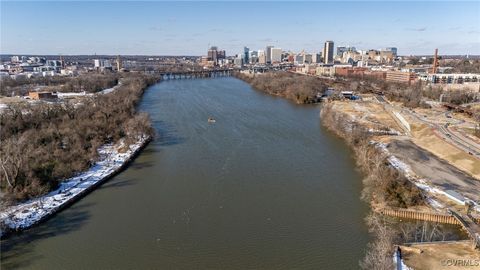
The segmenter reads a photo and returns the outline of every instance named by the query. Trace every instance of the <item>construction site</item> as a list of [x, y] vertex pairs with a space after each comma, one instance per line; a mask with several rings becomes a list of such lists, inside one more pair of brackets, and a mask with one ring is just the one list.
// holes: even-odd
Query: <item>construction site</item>
[[397, 209], [376, 205], [373, 210], [384, 215], [409, 220], [420, 220], [437, 223], [454, 224], [467, 233], [469, 240], [465, 242], [449, 244], [439, 243], [429, 243], [425, 245], [416, 242], [414, 247], [401, 249], [407, 251], [403, 256], [406, 265], [418, 269], [442, 269], [423, 260], [428, 257], [431, 262], [438, 262], [428, 255], [434, 250], [439, 258], [451, 255], [455, 258], [473, 258], [469, 255], [480, 256], [480, 193], [480, 138], [474, 135], [479, 125], [471, 115], [463, 111], [456, 111], [438, 102], [429, 102], [431, 109], [406, 108], [402, 103], [388, 101], [384, 96], [373, 94], [363, 94], [360, 100], [341, 100], [329, 101], [324, 105], [347, 116], [349, 122], [353, 125], [361, 126], [370, 133], [373, 142], [382, 148], [390, 164], [407, 177], [424, 195], [428, 204], [407, 209]]

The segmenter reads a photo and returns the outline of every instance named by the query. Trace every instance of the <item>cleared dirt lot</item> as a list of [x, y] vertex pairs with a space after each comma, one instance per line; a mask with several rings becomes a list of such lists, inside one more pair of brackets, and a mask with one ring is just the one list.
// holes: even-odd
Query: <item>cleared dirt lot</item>
[[454, 166], [418, 146], [408, 139], [404, 139], [402, 140], [392, 140], [387, 148], [390, 152], [401, 160], [410, 165], [412, 169], [419, 177], [426, 178], [427, 181], [446, 190], [449, 189], [455, 190], [464, 195], [474, 200], [480, 200], [480, 181], [466, 174]]
[[[425, 244], [406, 246], [401, 246], [403, 258], [406, 265], [416, 270], [451, 269], [449, 270], [471, 269], [469, 270], [480, 269], [480, 252], [472, 249], [470, 242], [458, 242], [456, 243], [447, 243]], [[478, 265], [465, 266], [461, 266], [462, 263], [476, 264]]]
[[412, 134], [414, 138], [414, 142], [422, 147], [435, 154], [441, 158], [446, 160], [461, 169], [469, 173], [476, 178], [480, 180], [480, 160], [474, 157], [452, 145], [446, 142], [436, 135], [431, 128], [423, 124], [412, 124]]
[[336, 109], [343, 112], [355, 117], [356, 121], [360, 124], [372, 129], [389, 129], [398, 131], [402, 131], [402, 127], [399, 126], [395, 119], [393, 119], [391, 113], [386, 111], [383, 104], [373, 101], [358, 101], [354, 102], [348, 101], [335, 101], [334, 105]]

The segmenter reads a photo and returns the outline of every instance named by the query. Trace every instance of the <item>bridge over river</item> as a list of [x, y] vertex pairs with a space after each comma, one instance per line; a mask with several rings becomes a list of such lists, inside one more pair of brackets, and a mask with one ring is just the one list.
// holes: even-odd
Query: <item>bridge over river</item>
[[241, 70], [237, 68], [226, 68], [224, 69], [199, 70], [187, 71], [154, 71], [149, 73], [155, 74], [159, 74], [162, 78], [164, 80], [190, 79], [203, 78], [231, 77], [235, 71]]

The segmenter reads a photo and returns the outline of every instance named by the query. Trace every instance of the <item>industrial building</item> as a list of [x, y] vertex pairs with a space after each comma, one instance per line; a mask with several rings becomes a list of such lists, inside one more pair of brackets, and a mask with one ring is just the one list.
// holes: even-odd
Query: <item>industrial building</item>
[[386, 74], [386, 81], [392, 82], [403, 83], [411, 84], [412, 83], [416, 80], [416, 74], [412, 72], [392, 71], [387, 71]]

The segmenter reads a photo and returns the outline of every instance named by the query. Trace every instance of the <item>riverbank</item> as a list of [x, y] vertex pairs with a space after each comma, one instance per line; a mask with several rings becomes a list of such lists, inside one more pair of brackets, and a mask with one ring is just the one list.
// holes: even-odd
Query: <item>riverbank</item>
[[[373, 206], [379, 206], [400, 207], [405, 208], [415, 206], [420, 206], [424, 204], [424, 198], [418, 188], [409, 181], [410, 179], [403, 173], [404, 165], [388, 152], [381, 141], [374, 137], [384, 138], [390, 136], [397, 136], [401, 133], [393, 120], [380, 122], [382, 112], [378, 108], [374, 106], [375, 114], [369, 114], [361, 104], [357, 103], [353, 103], [354, 107], [352, 111], [357, 110], [362, 111], [362, 115], [359, 120], [349, 112], [344, 105], [349, 103], [345, 101], [336, 101], [323, 104], [320, 114], [322, 124], [337, 135], [346, 140], [348, 144], [354, 151], [357, 164], [366, 175], [362, 197]], [[372, 125], [367, 124], [371, 121]]]
[[[442, 159], [416, 144], [411, 134], [411, 127], [415, 128], [415, 123], [409, 118], [404, 118], [400, 112], [393, 109], [372, 96], [365, 96], [363, 101], [331, 101], [323, 104], [320, 115], [322, 124], [346, 141], [354, 151], [358, 166], [365, 173], [364, 186], [362, 197], [371, 204], [373, 215], [382, 215], [387, 213], [381, 209], [394, 209], [399, 207], [416, 214], [424, 212], [446, 216], [456, 222], [449, 211], [464, 212], [466, 202], [472, 202], [471, 214], [465, 214], [473, 220], [479, 220], [474, 213], [479, 211], [479, 206], [475, 201], [478, 195], [475, 187], [479, 186], [480, 182], [468, 173], [463, 172], [447, 161]], [[392, 220], [391, 225], [382, 225], [390, 228], [391, 235], [379, 233], [378, 228], [372, 230], [375, 240], [367, 251], [366, 262], [371, 262], [370, 266], [381, 263], [390, 264], [389, 260], [381, 260], [382, 257], [387, 259], [395, 244], [419, 241], [410, 237], [405, 220], [401, 222]], [[444, 232], [430, 239], [420, 241], [433, 241], [444, 240]], [[437, 228], [432, 230], [430, 234], [435, 235]], [[429, 230], [425, 225], [420, 225], [424, 229]]]
[[239, 79], [244, 81], [250, 85], [255, 89], [272, 95], [282, 97], [293, 101], [298, 104], [308, 104], [320, 102], [320, 98], [328, 86], [332, 86], [333, 83], [320, 78], [305, 76], [288, 72], [257, 73], [255, 74], [237, 72], [233, 75]]
[[[2, 175], [7, 181], [2, 183], [3, 195], [0, 216], [1, 235], [3, 237], [11, 232], [21, 231], [43, 221], [68, 206], [123, 169], [151, 139], [154, 133], [148, 115], [137, 111], [136, 106], [146, 88], [160, 79], [153, 76], [133, 75], [125, 75], [117, 85], [101, 92], [93, 98], [80, 98], [74, 101], [68, 100], [61, 103], [48, 103], [40, 102], [38, 106], [13, 107], [0, 116], [2, 120], [2, 128], [6, 131], [1, 134], [2, 143], [0, 149], [9, 159], [2, 159]], [[21, 121], [15, 120], [22, 114]]]
[[63, 100], [59, 102], [51, 102], [40, 100], [35, 104], [13, 104], [0, 113], [0, 141], [1, 162], [0, 179], [1, 199], [2, 205], [6, 206], [36, 198], [58, 188], [63, 179], [68, 179], [89, 169], [91, 165], [98, 157], [98, 149], [109, 143], [116, 144], [124, 140], [126, 144], [131, 144], [137, 141], [138, 136], [152, 135], [153, 131], [148, 115], [137, 111], [136, 106], [146, 88], [150, 85], [158, 81], [157, 77], [138, 74], [130, 74], [122, 76], [122, 83], [115, 88], [114, 92]]
[[49, 218], [67, 207], [86, 195], [100, 185], [124, 169], [151, 140], [151, 136], [141, 136], [137, 142], [125, 147], [122, 142], [116, 145], [103, 145], [98, 151], [100, 158], [90, 169], [62, 182], [58, 188], [40, 197], [12, 206], [6, 208], [0, 213], [1, 235], [2, 238], [11, 233], [25, 230]]

